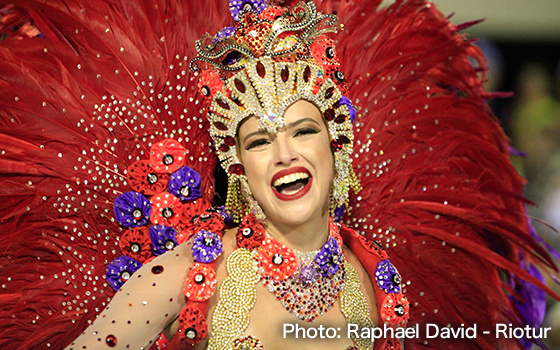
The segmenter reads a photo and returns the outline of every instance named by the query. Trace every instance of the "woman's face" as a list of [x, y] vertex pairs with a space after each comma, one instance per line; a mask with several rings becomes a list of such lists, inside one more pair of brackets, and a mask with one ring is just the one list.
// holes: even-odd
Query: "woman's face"
[[300, 100], [288, 108], [285, 113], [286, 127], [281, 129], [274, 135], [258, 128], [258, 118], [249, 117], [241, 126], [238, 133], [240, 154], [250, 188], [255, 198], [265, 213], [269, 222], [291, 226], [305, 223], [312, 219], [328, 215], [330, 190], [334, 175], [333, 164], [333, 156], [330, 149], [330, 137], [320, 112], [311, 102]]

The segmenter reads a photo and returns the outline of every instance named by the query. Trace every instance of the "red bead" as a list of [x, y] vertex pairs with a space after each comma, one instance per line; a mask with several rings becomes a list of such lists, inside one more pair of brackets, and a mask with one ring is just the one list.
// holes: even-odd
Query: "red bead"
[[106, 344], [110, 347], [115, 347], [117, 344], [117, 338], [113, 335], [108, 335], [106, 338]]
[[224, 143], [219, 146], [219, 150], [224, 153], [229, 151], [230, 147], [226, 144]]
[[218, 121], [216, 121], [215, 123], [214, 121], [214, 126], [218, 129], [223, 131], [227, 130], [227, 126], [224, 124]]
[[224, 109], [229, 110], [230, 108], [228, 104], [224, 101], [223, 100], [218, 98], [217, 100], [216, 98], [216, 103], [221, 107]]
[[234, 138], [231, 136], [226, 136], [224, 139], [225, 144], [231, 147], [231, 146], [235, 146], [236, 142]]
[[339, 141], [343, 144], [348, 144], [350, 143], [350, 139], [346, 136], [343, 135], [339, 136]]
[[288, 80], [289, 76], [289, 70], [287, 66], [284, 66], [281, 71], [281, 78], [283, 82], [286, 82]]
[[309, 67], [310, 66], [306, 66], [306, 67], [303, 74], [303, 78], [305, 82], [309, 82], [310, 77], [311, 73], [311, 71]]
[[236, 87], [241, 93], [245, 93], [246, 89], [246, 88], [243, 82], [240, 80], [236, 78], [234, 81], [234, 83]]
[[325, 99], [330, 99], [333, 95], [334, 91], [334, 87], [331, 87], [327, 89], [325, 93]]
[[266, 70], [262, 62], [258, 61], [256, 67], [257, 72], [260, 77], [263, 78], [264, 78], [266, 74]]
[[341, 114], [336, 117], [335, 121], [337, 124], [341, 124], [344, 123], [347, 118], [347, 116], [343, 114]]
[[239, 175], [243, 175], [244, 173], [244, 168], [242, 164], [233, 164], [229, 166], [228, 171], [230, 173]]
[[343, 146], [343, 144], [338, 140], [332, 140], [331, 143], [331, 148], [332, 152], [337, 152], [341, 150]]
[[335, 113], [333, 109], [327, 109], [324, 113], [324, 118], [328, 121], [330, 121], [334, 119], [335, 115]]

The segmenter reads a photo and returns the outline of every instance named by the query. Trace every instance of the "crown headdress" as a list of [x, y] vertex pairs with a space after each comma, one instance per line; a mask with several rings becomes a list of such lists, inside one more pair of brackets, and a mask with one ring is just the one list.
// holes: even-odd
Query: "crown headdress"
[[200, 72], [199, 89], [204, 96], [210, 124], [209, 130], [222, 165], [228, 175], [229, 184], [226, 205], [235, 217], [239, 218], [247, 208], [245, 204], [259, 217], [263, 213], [252, 198], [243, 167], [238, 157], [236, 136], [239, 123], [249, 116], [259, 117], [259, 127], [273, 133], [284, 126], [284, 112], [291, 104], [302, 99], [314, 103], [321, 112], [329, 130], [335, 161], [335, 183], [333, 187], [331, 209], [339, 208], [347, 203], [349, 188], [359, 191], [359, 185], [351, 166], [351, 155], [353, 147], [352, 122], [355, 116], [355, 110], [346, 96], [347, 88], [344, 75], [341, 71], [333, 40], [323, 34], [336, 30], [337, 18], [333, 15], [319, 13], [312, 1], [303, 1], [290, 9], [273, 6], [268, 8], [263, 0], [230, 0], [230, 10], [236, 22], [234, 27], [227, 27], [219, 31], [214, 37], [206, 36], [195, 44], [199, 56], [191, 61], [191, 70]]

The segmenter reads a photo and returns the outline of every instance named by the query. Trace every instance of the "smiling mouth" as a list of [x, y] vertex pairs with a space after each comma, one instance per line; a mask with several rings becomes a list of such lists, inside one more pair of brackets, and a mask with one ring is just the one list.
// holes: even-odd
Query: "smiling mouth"
[[282, 177], [273, 182], [273, 187], [281, 194], [288, 195], [293, 195], [297, 193], [303, 189], [309, 182], [310, 178], [309, 174], [302, 172], [294, 173]]
[[296, 167], [294, 168], [286, 169], [279, 172], [273, 177], [271, 185], [273, 192], [280, 200], [289, 201], [297, 199], [303, 196], [309, 192], [313, 179], [308, 170], [304, 167]]

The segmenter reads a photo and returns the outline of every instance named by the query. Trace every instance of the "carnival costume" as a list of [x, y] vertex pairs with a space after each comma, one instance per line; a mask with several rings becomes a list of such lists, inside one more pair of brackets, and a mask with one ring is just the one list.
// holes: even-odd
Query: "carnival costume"
[[[497, 323], [538, 326], [544, 290], [554, 294], [542, 283], [536, 265], [558, 271], [548, 253], [530, 229], [522, 195], [523, 181], [509, 162], [508, 142], [484, 101], [492, 96], [482, 90], [483, 71], [473, 68], [472, 59], [485, 66], [480, 51], [428, 2], [402, 1], [381, 9], [378, 1], [334, 1], [290, 3], [268, 7], [261, 1], [201, 1], [151, 0], [77, 2], [68, 0], [1, 2], [0, 127], [0, 192], [6, 199], [0, 204], [1, 248], [0, 346], [10, 349], [59, 349], [71, 343], [96, 317], [128, 279], [143, 277], [134, 273], [144, 264], [150, 264], [148, 283], [157, 290], [160, 276], [176, 272], [178, 267], [157, 263], [172, 256], [164, 253], [188, 241], [195, 263], [184, 273], [186, 306], [179, 315], [180, 327], [172, 346], [189, 346], [208, 340], [208, 348], [261, 349], [260, 340], [244, 333], [255, 298], [255, 285], [262, 282], [295, 317], [310, 322], [327, 311], [338, 299], [347, 322], [369, 325], [368, 308], [353, 267], [341, 252], [344, 244], [357, 256], [373, 282], [380, 322], [393, 327], [432, 324], [452, 327], [477, 325], [479, 333], [475, 339], [404, 339], [405, 348], [520, 348], [521, 341], [481, 333]], [[250, 192], [237, 151], [236, 129], [245, 117], [258, 116], [260, 127], [272, 133], [283, 127], [283, 111], [299, 99], [309, 100], [320, 110], [328, 128], [335, 161], [335, 177], [331, 202], [331, 215], [329, 239], [317, 253], [296, 253], [267, 236], [263, 213]], [[225, 227], [237, 225], [237, 249], [227, 257], [228, 275], [216, 291], [216, 262], [223, 250], [221, 236]], [[229, 182], [225, 207], [216, 208], [214, 172], [219, 162], [225, 169]], [[213, 334], [206, 334], [208, 298], [219, 292], [217, 309], [211, 316]], [[95, 334], [103, 347], [123, 346], [123, 340], [113, 334]], [[375, 349], [398, 349], [402, 344], [393, 338], [374, 342]], [[305, 304], [290, 285], [321, 296]], [[354, 338], [355, 348], [371, 348], [373, 344]], [[196, 41], [204, 31], [218, 34]], [[234, 23], [222, 29], [231, 11]], [[335, 13], [343, 27], [337, 27]]]

